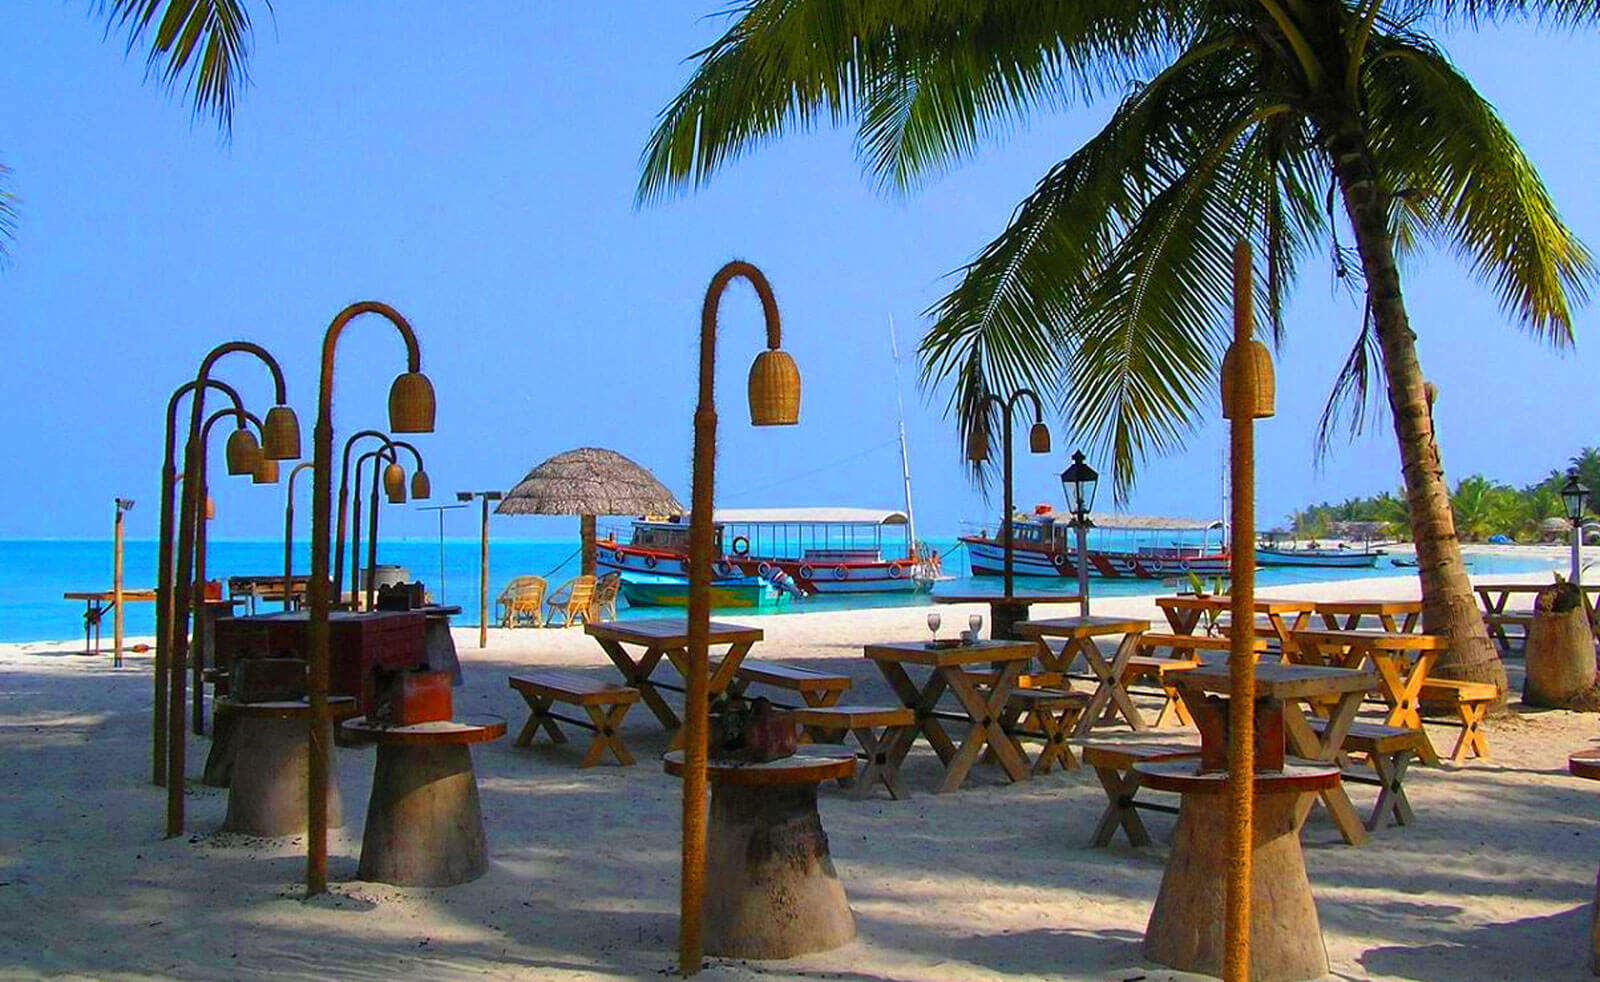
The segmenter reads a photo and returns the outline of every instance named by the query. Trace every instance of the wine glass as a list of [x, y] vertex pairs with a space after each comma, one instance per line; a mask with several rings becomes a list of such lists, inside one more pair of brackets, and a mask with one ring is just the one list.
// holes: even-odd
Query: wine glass
[[927, 623], [929, 628], [932, 633], [934, 642], [937, 643], [937, 633], [942, 621], [941, 614], [937, 612], [932, 612], [927, 615]]
[[969, 616], [968, 623], [974, 639], [979, 639], [983, 623], [983, 615], [975, 613]]

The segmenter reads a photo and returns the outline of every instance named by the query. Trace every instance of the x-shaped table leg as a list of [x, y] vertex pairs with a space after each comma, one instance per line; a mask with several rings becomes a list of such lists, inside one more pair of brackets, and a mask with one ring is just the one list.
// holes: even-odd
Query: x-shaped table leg
[[1111, 767], [1095, 767], [1096, 774], [1106, 793], [1108, 804], [1094, 832], [1091, 845], [1098, 847], [1109, 845], [1119, 824], [1123, 827], [1131, 845], [1137, 847], [1149, 845], [1150, 837], [1133, 803], [1141, 786], [1141, 778], [1130, 766], [1124, 774]]
[[531, 715], [514, 742], [514, 746], [523, 747], [529, 746], [542, 725], [554, 743], [565, 743], [566, 739], [557, 726], [555, 720], [548, 714], [555, 701], [551, 698], [534, 695], [527, 692], [522, 692], [523, 698], [531, 710]]
[[1024, 665], [1022, 660], [1006, 662], [988, 693], [980, 690], [960, 666], [942, 666], [936, 669], [971, 720], [971, 725], [958, 751], [946, 764], [947, 773], [936, 792], [942, 793], [957, 790], [986, 745], [992, 748], [995, 757], [1012, 781], [1022, 781], [1028, 778], [1027, 764], [1015, 745], [1001, 727], [1001, 716]]
[[666, 729], [671, 732], [677, 731], [682, 721], [649, 679], [666, 653], [666, 649], [654, 646], [648, 647], [638, 660], [634, 660], [620, 642], [608, 639], [599, 639], [600, 645], [623, 676], [627, 685], [637, 688], [640, 692], [642, 700]]
[[610, 706], [585, 705], [584, 707], [594, 726], [594, 738], [579, 766], [586, 768], [598, 763], [605, 751], [609, 750], [622, 766], [631, 766], [635, 761], [620, 739], [622, 719], [632, 704], [622, 703]]
[[1078, 722], [1073, 735], [1080, 738], [1088, 734], [1109, 702], [1114, 704], [1133, 729], [1137, 731], [1148, 729], [1148, 725], [1123, 684], [1122, 679], [1128, 661], [1137, 651], [1143, 632], [1131, 632], [1123, 637], [1111, 662], [1107, 663], [1097, 645], [1089, 640], [1081, 649], [1091, 669], [1100, 681]]
[[923, 734], [942, 762], [947, 765], [957, 752], [953, 742], [934, 713], [946, 686], [946, 678], [936, 672], [931, 675], [926, 685], [920, 689], [901, 665], [895, 662], [877, 661], [880, 671], [903, 705], [913, 710], [916, 715], [916, 725], [906, 728], [896, 737], [893, 749], [896, 768], [902, 762], [919, 732]]
[[[1365, 693], [1358, 690], [1345, 693], [1332, 710], [1320, 739], [1307, 721], [1298, 701], [1285, 701], [1283, 715], [1287, 740], [1294, 754], [1310, 760], [1337, 764], [1342, 746]], [[1367, 832], [1341, 782], [1319, 792], [1318, 797], [1326, 807], [1347, 844], [1359, 845], [1366, 840]], [[1314, 799], [1308, 795], [1301, 798], [1297, 820], [1303, 821]]]
[[1408, 668], [1396, 653], [1374, 649], [1371, 653], [1371, 658], [1383, 682], [1383, 693], [1391, 708], [1385, 719], [1386, 725], [1412, 729], [1422, 733], [1422, 744], [1418, 749], [1418, 756], [1426, 765], [1438, 765], [1439, 758], [1428, 737], [1420, 716], [1420, 690], [1436, 657], [1436, 651], [1418, 651], [1416, 660]]

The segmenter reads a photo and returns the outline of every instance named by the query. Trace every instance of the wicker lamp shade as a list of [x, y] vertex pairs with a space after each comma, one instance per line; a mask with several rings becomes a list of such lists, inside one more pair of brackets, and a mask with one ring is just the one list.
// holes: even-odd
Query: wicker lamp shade
[[425, 470], [419, 468], [412, 476], [410, 487], [411, 498], [415, 500], [428, 500], [431, 495], [431, 481]]
[[[1270, 355], [1263, 342], [1253, 340], [1230, 345], [1223, 360], [1221, 377], [1223, 417], [1227, 419], [1244, 418], [1260, 419], [1272, 417], [1275, 412], [1275, 377]], [[1254, 404], [1249, 406], [1241, 405], [1241, 391], [1245, 385], [1245, 380], [1254, 376]]]
[[1029, 436], [1030, 451], [1035, 454], [1045, 454], [1051, 451], [1051, 438], [1047, 425], [1041, 421], [1032, 425]]
[[777, 349], [761, 351], [753, 364], [749, 375], [748, 390], [751, 423], [756, 426], [793, 425], [798, 422], [800, 399], [800, 378], [796, 364], [787, 352]]
[[294, 460], [300, 458], [300, 430], [297, 416], [291, 407], [280, 405], [269, 409], [262, 427], [261, 451], [264, 457], [270, 460]]
[[231, 433], [227, 442], [225, 452], [227, 473], [234, 476], [252, 475], [262, 457], [261, 450], [254, 434], [248, 428], [238, 428]]
[[383, 484], [386, 497], [391, 504], [398, 504], [406, 502], [406, 477], [403, 469], [398, 463], [390, 462], [385, 468], [383, 475]]
[[972, 463], [981, 463], [989, 459], [989, 442], [987, 430], [980, 421], [975, 423], [967, 438], [966, 453], [967, 460]]
[[434, 391], [430, 380], [420, 372], [408, 372], [396, 377], [389, 394], [389, 408], [390, 430], [396, 433], [430, 433], [434, 431], [436, 406]]
[[276, 484], [279, 479], [279, 466], [278, 461], [269, 457], [262, 456], [252, 474], [252, 484], [267, 485]]
[[216, 510], [214, 500], [209, 494], [206, 497], [204, 505], [204, 516], [207, 521], [214, 520], [216, 516]]

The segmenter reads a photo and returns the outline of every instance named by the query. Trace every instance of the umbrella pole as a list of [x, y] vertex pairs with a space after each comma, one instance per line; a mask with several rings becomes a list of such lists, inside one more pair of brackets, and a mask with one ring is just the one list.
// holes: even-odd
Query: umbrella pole
[[581, 575], [595, 576], [596, 566], [596, 517], [591, 514], [584, 514], [580, 519], [581, 545]]

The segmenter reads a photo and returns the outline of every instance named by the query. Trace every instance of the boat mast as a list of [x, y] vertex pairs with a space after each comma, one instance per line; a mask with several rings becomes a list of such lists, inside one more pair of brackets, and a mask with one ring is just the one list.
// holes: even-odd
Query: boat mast
[[1231, 445], [1225, 441], [1223, 447], [1220, 486], [1221, 490], [1220, 515], [1222, 526], [1220, 535], [1221, 545], [1221, 551], [1225, 553], [1229, 552], [1230, 510], [1230, 490], [1229, 481], [1231, 469], [1230, 456]]
[[889, 329], [894, 369], [895, 389], [898, 413], [898, 434], [903, 473], [905, 508], [907, 516], [909, 545], [914, 549], [917, 542], [912, 497], [912, 487], [904, 419], [903, 399], [901, 395], [899, 369], [900, 359], [892, 314], [889, 314]]

